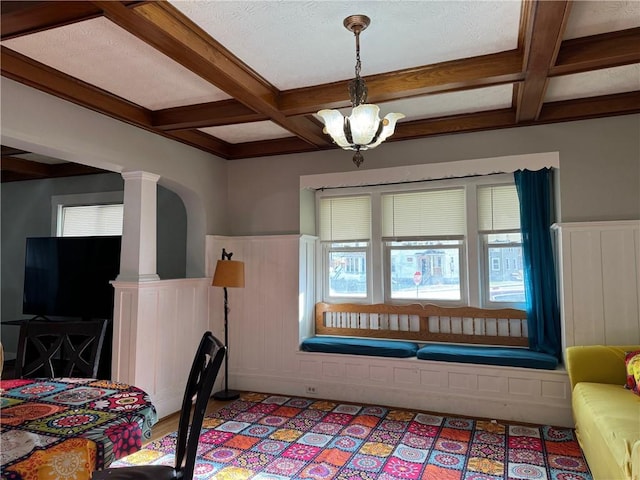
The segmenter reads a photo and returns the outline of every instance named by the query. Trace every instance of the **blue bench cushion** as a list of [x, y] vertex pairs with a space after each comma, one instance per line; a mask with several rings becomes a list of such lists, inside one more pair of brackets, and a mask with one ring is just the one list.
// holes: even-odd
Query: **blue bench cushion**
[[558, 359], [552, 355], [521, 348], [480, 346], [476, 345], [462, 345], [428, 344], [418, 350], [417, 358], [427, 360], [496, 365], [523, 367], [553, 370], [558, 366]]
[[410, 342], [375, 339], [360, 338], [328, 337], [317, 336], [306, 339], [302, 342], [300, 347], [302, 351], [313, 352], [335, 353], [403, 358], [414, 357], [420, 345]]

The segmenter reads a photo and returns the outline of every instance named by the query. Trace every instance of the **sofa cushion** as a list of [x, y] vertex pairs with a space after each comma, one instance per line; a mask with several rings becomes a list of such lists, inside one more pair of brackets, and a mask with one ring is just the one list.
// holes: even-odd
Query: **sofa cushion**
[[626, 381], [626, 375], [624, 359], [626, 352], [640, 350], [640, 345], [584, 345], [567, 347], [565, 354], [565, 363], [572, 388], [580, 382], [602, 383], [624, 385]]
[[[620, 385], [580, 382], [575, 387], [572, 394], [572, 404], [578, 438], [590, 464], [608, 466], [600, 470], [608, 471], [611, 478], [632, 478], [632, 468], [640, 469], [640, 398]], [[624, 473], [624, 477], [615, 474], [616, 471]], [[615, 461], [615, 466], [610, 464]]]
[[626, 388], [632, 390], [636, 394], [640, 395], [640, 351], [633, 351], [627, 353], [625, 357], [626, 376], [627, 376], [626, 384]]
[[512, 366], [554, 370], [558, 364], [558, 359], [552, 355], [521, 348], [472, 345], [434, 344], [427, 344], [418, 350], [417, 358], [425, 360], [431, 360], [495, 365]]
[[301, 344], [300, 350], [310, 352], [339, 353], [347, 354], [392, 357], [405, 358], [414, 357], [419, 347], [418, 344], [411, 342], [362, 338], [354, 338], [323, 336], [316, 336], [304, 340]]

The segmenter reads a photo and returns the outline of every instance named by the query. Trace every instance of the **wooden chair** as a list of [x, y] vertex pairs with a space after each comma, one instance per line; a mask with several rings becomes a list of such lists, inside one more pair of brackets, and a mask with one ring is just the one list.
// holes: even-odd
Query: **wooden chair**
[[29, 378], [44, 377], [48, 378], [65, 377], [96, 378], [107, 325], [107, 319], [98, 319], [85, 321], [49, 321], [35, 320], [27, 321], [21, 325], [19, 336], [15, 373], [15, 378]]
[[[211, 332], [206, 332], [202, 338], [194, 359], [188, 379], [181, 410], [176, 442], [175, 466], [157, 465], [145, 465], [117, 468], [110, 468], [94, 472], [92, 480], [174, 480], [179, 479], [188, 480], [192, 479], [196, 460], [199, 437], [208, 402], [219, 370], [226, 352], [226, 348], [222, 342], [213, 336]], [[191, 407], [195, 401], [195, 408]]]

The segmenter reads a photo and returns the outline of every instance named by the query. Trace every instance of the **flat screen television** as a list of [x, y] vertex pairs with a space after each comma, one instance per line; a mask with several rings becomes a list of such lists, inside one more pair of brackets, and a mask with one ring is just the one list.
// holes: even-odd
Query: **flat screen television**
[[114, 290], [110, 282], [119, 274], [121, 240], [121, 236], [100, 236], [98, 237], [47, 237], [27, 238], [26, 242], [23, 313], [29, 315], [49, 317], [79, 317], [83, 319], [98, 318], [113, 319], [114, 297]]

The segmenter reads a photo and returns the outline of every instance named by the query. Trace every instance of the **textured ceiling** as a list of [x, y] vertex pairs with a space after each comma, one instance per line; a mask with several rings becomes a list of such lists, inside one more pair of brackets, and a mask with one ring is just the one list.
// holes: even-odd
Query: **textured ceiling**
[[372, 23], [361, 35], [362, 74], [368, 82], [370, 102], [379, 104], [382, 116], [390, 111], [405, 113], [389, 142], [428, 136], [635, 113], [640, 110], [640, 1], [488, 1], [228, 1], [182, 0], [178, 1], [2, 2], [2, 75], [146, 129], [230, 159], [335, 148], [323, 131], [317, 111], [324, 108], [350, 109], [346, 83], [354, 76], [355, 40], [341, 23], [350, 14], [367, 14]]
[[[342, 26], [343, 19], [352, 14], [365, 14], [371, 18], [371, 24], [361, 35], [362, 75], [370, 75], [517, 48], [518, 25], [521, 6], [519, 2], [501, 1], [464, 2], [414, 1], [389, 2], [375, 1], [344, 2], [336, 1], [291, 1], [277, 2], [235, 1], [227, 2], [171, 1], [173, 5], [194, 21], [218, 41], [280, 90], [286, 90], [353, 78], [355, 62], [355, 43], [353, 35]], [[455, 44], [450, 41], [452, 36], [456, 37]], [[501, 24], [505, 28], [494, 28]]]

